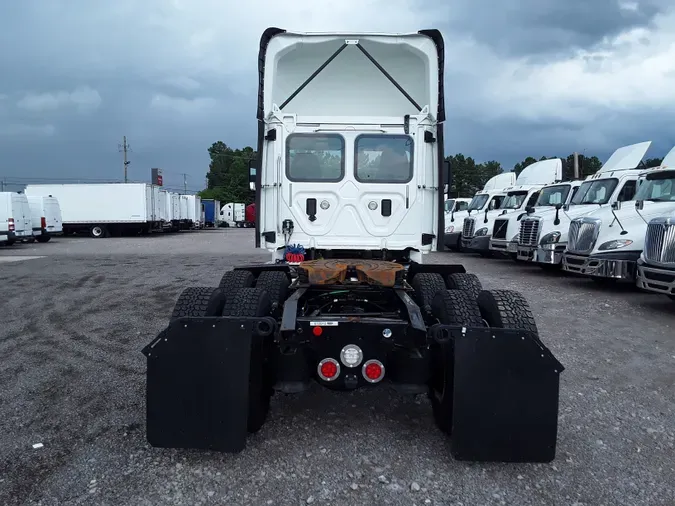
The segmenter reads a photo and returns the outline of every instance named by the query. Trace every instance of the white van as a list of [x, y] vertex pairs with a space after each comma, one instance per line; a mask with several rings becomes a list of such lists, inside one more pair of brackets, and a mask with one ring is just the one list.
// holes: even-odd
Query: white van
[[31, 216], [30, 207], [26, 195], [15, 192], [0, 192], [0, 242], [11, 245], [18, 241], [31, 238], [32, 236]]
[[27, 196], [31, 213], [32, 228], [33, 234], [38, 242], [47, 242], [55, 235], [62, 235], [63, 231], [61, 209], [57, 198], [50, 196]]

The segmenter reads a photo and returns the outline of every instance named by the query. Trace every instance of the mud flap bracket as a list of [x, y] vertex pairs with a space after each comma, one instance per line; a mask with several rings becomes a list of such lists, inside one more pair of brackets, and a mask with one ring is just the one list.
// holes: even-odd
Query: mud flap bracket
[[250, 361], [252, 346], [264, 336], [274, 333], [274, 320], [263, 318], [214, 317], [205, 318], [188, 317], [175, 320], [142, 350], [147, 359], [146, 418], [148, 442], [154, 447], [206, 449], [227, 452], [238, 452], [244, 450], [247, 434], [248, 392]]
[[564, 367], [533, 333], [514, 329], [486, 328], [462, 328], [435, 324], [431, 329], [432, 334], [442, 333], [448, 336], [453, 345], [443, 347], [453, 368], [453, 396], [451, 453], [456, 460], [504, 462], [551, 462], [555, 457], [557, 434], [559, 398], [559, 377]]

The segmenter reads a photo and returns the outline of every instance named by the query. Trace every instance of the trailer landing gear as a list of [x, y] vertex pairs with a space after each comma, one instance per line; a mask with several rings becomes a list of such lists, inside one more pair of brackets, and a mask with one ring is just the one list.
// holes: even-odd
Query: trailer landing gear
[[242, 267], [225, 273], [218, 287], [186, 288], [178, 298], [169, 326], [142, 350], [147, 358], [147, 433], [149, 442], [156, 447], [209, 449], [227, 452], [242, 452], [248, 434], [260, 430], [268, 416], [273, 391], [291, 393], [305, 390], [311, 381], [332, 389], [376, 388], [385, 384], [410, 393], [428, 392], [435, 424], [451, 438], [451, 454], [458, 460], [518, 462], [550, 462], [556, 455], [559, 375], [564, 369], [540, 340], [535, 321], [524, 297], [510, 290], [483, 290], [478, 279], [457, 266], [411, 264], [408, 268], [392, 262], [347, 259], [302, 262], [294, 274], [288, 265], [276, 264]]

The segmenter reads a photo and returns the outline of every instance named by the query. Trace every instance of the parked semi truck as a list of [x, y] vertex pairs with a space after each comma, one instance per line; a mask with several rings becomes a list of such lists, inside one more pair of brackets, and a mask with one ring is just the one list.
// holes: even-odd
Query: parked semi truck
[[222, 206], [220, 214], [224, 227], [241, 227], [241, 225], [245, 220], [245, 203], [227, 203]]
[[[258, 432], [266, 421], [273, 392], [292, 394], [306, 390], [311, 382], [336, 391], [389, 385], [409, 394], [427, 392], [438, 429], [450, 437], [450, 451], [457, 460], [542, 462], [554, 459], [557, 434], [559, 377], [563, 368], [544, 343], [525, 297], [512, 290], [483, 290], [477, 276], [467, 273], [462, 265], [426, 263], [427, 253], [443, 249], [444, 193], [449, 174], [443, 156], [444, 87], [444, 45], [440, 30], [425, 30], [411, 34], [295, 33], [272, 27], [261, 36], [258, 117], [259, 165], [250, 180], [256, 182], [256, 246], [270, 251], [268, 263], [240, 265], [223, 273], [219, 286], [186, 287], [179, 296], [167, 327], [143, 349], [147, 362], [147, 437], [152, 446], [239, 452], [245, 450], [247, 434]], [[299, 262], [285, 261], [290, 251]], [[348, 422], [343, 436], [350, 438]]]
[[616, 201], [627, 202], [635, 197], [638, 176], [645, 170], [638, 167], [652, 141], [647, 141], [618, 148], [609, 158], [597, 173], [586, 177], [573, 199], [566, 206], [558, 205], [552, 209], [538, 211], [521, 219], [517, 258], [521, 260], [534, 262], [544, 268], [562, 268], [562, 257], [568, 242], [568, 232], [572, 219], [586, 215], [602, 206], [609, 206]]
[[449, 216], [445, 217], [444, 245], [449, 248], [460, 251], [464, 248], [462, 241], [464, 220], [468, 217], [478, 215], [483, 212], [499, 208], [505, 196], [503, 188], [514, 185], [517, 177], [514, 172], [507, 172], [492, 177], [485, 185], [482, 190], [478, 191], [471, 200], [465, 210], [455, 211], [451, 211]]
[[483, 213], [465, 218], [462, 236], [462, 248], [486, 256], [491, 253], [490, 242], [495, 222], [498, 217], [504, 217], [512, 213], [518, 212], [528, 206], [534, 206], [541, 190], [545, 185], [562, 180], [562, 161], [558, 158], [536, 162], [523, 169], [516, 179], [515, 184], [504, 188], [506, 196], [498, 209], [494, 210], [485, 209]]
[[[649, 228], [648, 221], [663, 217], [675, 212], [675, 146], [664, 158], [660, 166], [648, 169], [641, 174], [637, 181], [638, 187], [634, 202], [614, 202], [610, 207], [604, 206], [584, 216], [572, 220], [569, 228], [567, 246], [563, 256], [563, 270], [587, 276], [594, 280], [602, 282], [624, 280], [632, 283], [636, 283], [637, 263], [645, 250], [645, 241]], [[654, 259], [658, 261], [661, 254], [652, 248], [646, 255], [654, 255]]]
[[61, 210], [63, 231], [65, 235], [83, 232], [94, 238], [102, 238], [125, 233], [147, 233], [163, 229], [155, 193], [159, 193], [159, 187], [145, 183], [103, 183], [99, 184], [42, 184], [28, 185], [25, 190], [27, 196], [52, 196], [58, 199]]

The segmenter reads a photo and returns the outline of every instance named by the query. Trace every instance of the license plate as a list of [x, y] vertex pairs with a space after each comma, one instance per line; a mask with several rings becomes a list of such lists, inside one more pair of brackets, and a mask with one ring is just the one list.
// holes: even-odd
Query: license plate
[[510, 242], [507, 246], [507, 251], [510, 252], [517, 252], [518, 249], [517, 244], [511, 243]]

